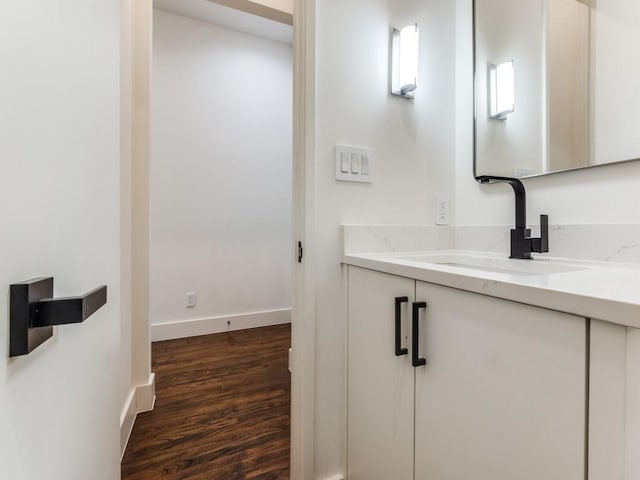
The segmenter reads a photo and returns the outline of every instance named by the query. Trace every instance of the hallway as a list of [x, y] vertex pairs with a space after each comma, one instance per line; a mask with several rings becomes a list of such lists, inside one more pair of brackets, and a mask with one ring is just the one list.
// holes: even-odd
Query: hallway
[[122, 480], [241, 480], [245, 479], [284, 480], [289, 479], [290, 417], [290, 375], [287, 367], [290, 342], [290, 325], [283, 325], [153, 343], [152, 361], [157, 380], [155, 409], [138, 417], [122, 463]]

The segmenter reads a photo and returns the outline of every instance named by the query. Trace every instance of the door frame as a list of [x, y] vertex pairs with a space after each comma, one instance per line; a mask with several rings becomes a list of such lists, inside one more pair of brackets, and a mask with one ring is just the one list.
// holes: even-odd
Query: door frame
[[[315, 266], [315, 156], [316, 146], [315, 101], [315, 0], [294, 0], [293, 43], [293, 87], [293, 235], [294, 257], [292, 323], [292, 343], [291, 434], [291, 455], [290, 480], [310, 480], [314, 477], [315, 465], [314, 457], [315, 425]], [[302, 242], [303, 250], [302, 262], [298, 262], [298, 242]]]
[[[315, 470], [314, 448], [315, 434], [315, 289], [314, 267], [315, 201], [315, 154], [316, 150], [315, 97], [315, 22], [316, 0], [294, 0], [293, 27], [293, 117], [292, 234], [293, 266], [291, 384], [291, 442], [290, 479], [295, 480], [312, 480]], [[150, 77], [137, 86], [142, 90], [135, 91], [133, 100], [137, 107], [134, 116], [146, 129], [133, 139], [148, 147], [149, 137], [148, 125], [151, 106], [147, 98], [150, 81]], [[133, 32], [141, 32], [145, 40], [150, 42], [153, 7], [152, 0], [140, 0], [132, 26]], [[147, 338], [134, 338], [132, 356], [134, 360], [140, 357], [137, 367], [151, 374], [148, 328], [138, 328]], [[143, 155], [133, 156], [133, 188], [142, 187], [148, 192], [148, 150], [143, 150]], [[147, 298], [149, 276], [141, 270], [132, 285], [132, 298]], [[142, 225], [133, 245], [145, 259], [148, 254], [149, 240], [146, 227]], [[139, 61], [150, 76], [152, 52], [150, 48], [134, 51], [134, 68]], [[148, 222], [148, 203], [143, 200], [132, 204], [132, 215]], [[148, 326], [148, 311], [144, 311], [132, 321], [138, 325], [145, 320]], [[298, 241], [303, 245], [303, 260], [298, 264]]]

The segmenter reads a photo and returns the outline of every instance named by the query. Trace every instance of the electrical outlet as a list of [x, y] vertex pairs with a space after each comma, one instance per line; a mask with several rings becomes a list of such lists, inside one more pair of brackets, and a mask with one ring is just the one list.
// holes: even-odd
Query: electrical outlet
[[437, 196], [436, 201], [435, 224], [444, 226], [449, 225], [449, 202], [447, 197], [443, 196]]
[[196, 305], [196, 293], [192, 292], [188, 292], [185, 294], [186, 302], [186, 307], [189, 308], [194, 308]]

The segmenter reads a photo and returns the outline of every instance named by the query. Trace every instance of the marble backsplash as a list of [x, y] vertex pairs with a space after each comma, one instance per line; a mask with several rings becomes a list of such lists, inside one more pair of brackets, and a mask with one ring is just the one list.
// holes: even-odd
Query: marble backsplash
[[431, 250], [442, 250], [453, 249], [455, 244], [455, 230], [450, 227], [441, 227], [417, 225], [343, 225], [343, 253], [368, 253]]
[[[365, 253], [433, 250], [465, 250], [498, 253], [509, 255], [509, 242], [511, 226], [476, 226], [442, 227], [423, 225], [343, 225], [344, 253]], [[565, 258], [630, 263], [640, 263], [640, 224], [613, 224], [609, 225], [549, 225], [549, 252], [547, 256]], [[539, 236], [539, 229], [535, 225], [531, 227], [533, 236]]]

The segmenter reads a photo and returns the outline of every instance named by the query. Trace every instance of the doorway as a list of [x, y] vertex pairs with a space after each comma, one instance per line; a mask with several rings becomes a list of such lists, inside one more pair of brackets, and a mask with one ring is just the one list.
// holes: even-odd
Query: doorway
[[[283, 29], [274, 24], [258, 34], [244, 31], [255, 27], [255, 18], [231, 25], [229, 8], [222, 19], [213, 19], [211, 12], [225, 7], [203, 0], [159, 1], [155, 4], [151, 159], [150, 164], [150, 196], [149, 273], [151, 340], [159, 342], [153, 346], [154, 366], [160, 354], [157, 347], [184, 338], [201, 339], [200, 335], [218, 336], [238, 346], [247, 328], [263, 327], [281, 334], [291, 319], [291, 187], [292, 183], [291, 138], [292, 87], [291, 54], [291, 26], [288, 33], [289, 40], [263, 38], [269, 34], [282, 35]], [[162, 380], [157, 378], [157, 395], [160, 400]], [[288, 71], [283, 68], [288, 49]], [[156, 373], [161, 376], [162, 365], [157, 364]], [[172, 3], [184, 10], [173, 12]]]

